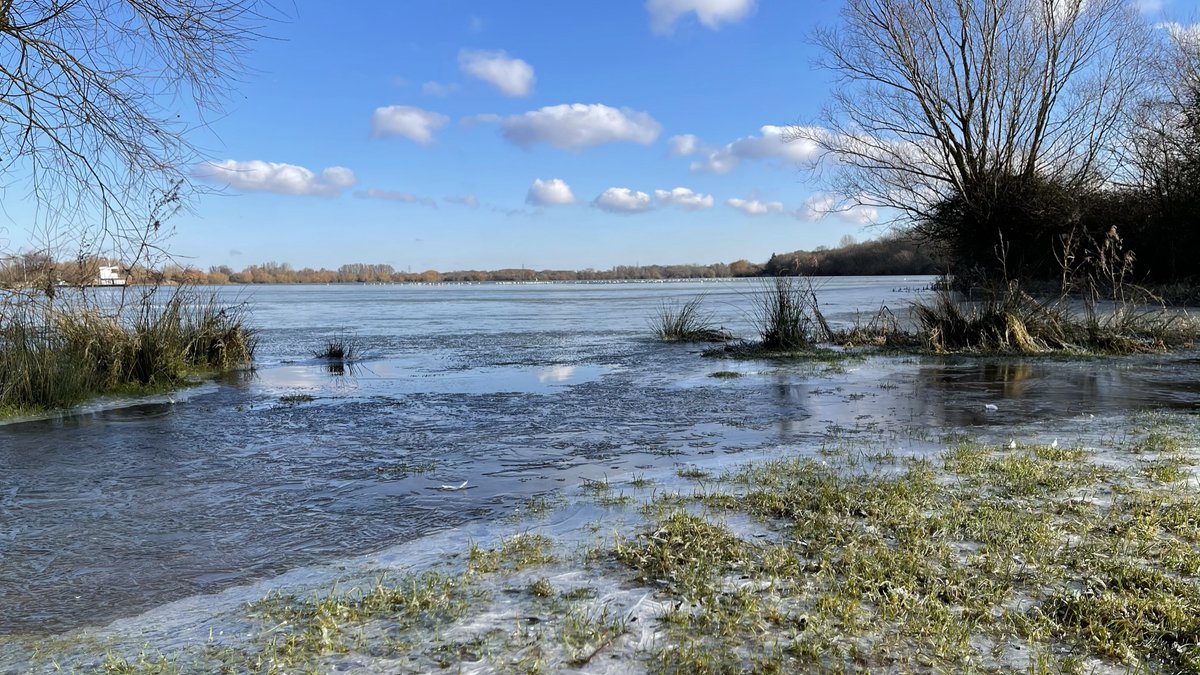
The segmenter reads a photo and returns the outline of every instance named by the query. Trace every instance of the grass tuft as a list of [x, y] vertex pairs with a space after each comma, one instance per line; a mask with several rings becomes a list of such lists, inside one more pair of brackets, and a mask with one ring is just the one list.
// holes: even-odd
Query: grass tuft
[[351, 335], [344, 331], [327, 339], [322, 346], [312, 351], [314, 358], [322, 359], [333, 361], [348, 362], [354, 360], [359, 350], [357, 340]]
[[817, 342], [830, 340], [832, 332], [820, 311], [811, 281], [801, 282], [798, 278], [786, 277], [776, 277], [773, 284], [763, 289], [755, 298], [755, 316], [763, 350], [787, 351], [807, 349]]
[[673, 342], [721, 342], [731, 340], [733, 336], [724, 328], [715, 326], [710, 315], [702, 312], [701, 307], [702, 298], [696, 297], [681, 304], [664, 302], [652, 322], [655, 336], [662, 341]]

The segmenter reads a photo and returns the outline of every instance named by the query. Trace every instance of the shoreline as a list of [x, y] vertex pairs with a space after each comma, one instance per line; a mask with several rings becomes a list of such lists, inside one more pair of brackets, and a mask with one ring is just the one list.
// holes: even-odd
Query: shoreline
[[[760, 452], [689, 459], [672, 467], [581, 482], [557, 498], [531, 504], [528, 518], [477, 521], [368, 554], [301, 569], [208, 596], [192, 596], [107, 625], [76, 630], [43, 642], [60, 646], [54, 663], [68, 663], [81, 670], [199, 672], [218, 662], [240, 663], [256, 654], [289, 671], [304, 664], [321, 669], [432, 668], [452, 636], [460, 646], [482, 635], [490, 648], [460, 653], [461, 660], [441, 666], [444, 673], [519, 670], [539, 663], [553, 670], [606, 673], [666, 667], [661, 660], [687, 657], [671, 637], [680, 599], [689, 604], [672, 584], [638, 581], [638, 568], [621, 562], [619, 547], [657, 542], [656, 529], [690, 514], [713, 528], [706, 537], [728, 534], [756, 549], [786, 544], [790, 534], [744, 512], [739, 503], [718, 505], [722, 491], [739, 484], [742, 491], [755, 489], [734, 477], [784, 462], [810, 462], [817, 472], [831, 466], [846, 477], [871, 476], [882, 484], [924, 462], [938, 464], [1011, 452], [1051, 457], [1042, 468], [1065, 467], [1056, 448], [1098, 459], [1097, 467], [1114, 475], [1143, 468], [1161, 458], [1156, 454], [1131, 454], [1132, 444], [1093, 452], [1100, 442], [1072, 444], [1064, 437], [1053, 449], [1044, 434], [1019, 440], [1017, 451], [1008, 451], [997, 439], [974, 441], [950, 436], [908, 440], [921, 449], [899, 454], [885, 448], [899, 440], [882, 430], [830, 437], [820, 445], [801, 449], [781, 446]], [[403, 593], [436, 579], [443, 586], [446, 608], [422, 610], [406, 628], [389, 618], [338, 619], [340, 642], [288, 652], [281, 639], [305, 628], [301, 618], [319, 602], [336, 600], [348, 607], [392, 578]], [[795, 587], [796, 577], [776, 573], [743, 575], [741, 563], [713, 577], [719, 595]], [[1182, 414], [1131, 416], [1118, 424], [1143, 427], [1134, 440], [1182, 436], [1195, 440], [1196, 419]], [[1038, 653], [1058, 659], [1080, 651], [1090, 668], [1120, 668], [1118, 663], [1056, 641]], [[402, 641], [411, 652], [382, 657], [379, 652], [408, 630], [426, 631], [428, 618], [438, 624], [435, 640]], [[1181, 484], [1195, 491], [1197, 454], [1194, 444], [1171, 451], [1188, 473]], [[729, 650], [698, 640], [690, 657], [719, 659]], [[593, 639], [578, 645], [563, 636], [583, 621]], [[1031, 667], [1009, 649], [998, 663], [1004, 667]], [[512, 632], [514, 620], [531, 616], [538, 621]], [[50, 655], [38, 648], [30, 673]], [[777, 652], [783, 663], [797, 664], [785, 651]], [[987, 452], [962, 455], [968, 445]], [[838, 660], [807, 663], [829, 668]], [[709, 611], [703, 601], [688, 612]], [[4, 667], [20, 673], [22, 666], [9, 662]], [[740, 667], [753, 665], [744, 652]], [[291, 616], [282, 624], [270, 616]]]

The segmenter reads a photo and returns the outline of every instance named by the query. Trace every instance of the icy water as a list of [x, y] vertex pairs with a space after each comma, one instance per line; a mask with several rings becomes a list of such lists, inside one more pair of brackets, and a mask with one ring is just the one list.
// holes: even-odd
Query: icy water
[[[746, 453], [816, 448], [835, 432], [905, 430], [896, 443], [951, 433], [1033, 438], [1112, 433], [1136, 410], [1194, 410], [1200, 402], [1200, 361], [1194, 353], [1104, 360], [1040, 360], [877, 357], [834, 363], [788, 363], [702, 358], [698, 346], [657, 343], [648, 324], [664, 301], [702, 296], [714, 319], [750, 339], [755, 281], [677, 283], [259, 287], [222, 289], [228, 301], [247, 300], [261, 335], [258, 368], [154, 400], [100, 402], [57, 418], [0, 424], [0, 635], [48, 635], [108, 621], [309, 566], [351, 558], [461, 526], [495, 521], [531, 498], [599, 479]], [[885, 305], [900, 313], [931, 278], [840, 278], [818, 282], [818, 296], [832, 324], [846, 324]], [[333, 368], [311, 356], [326, 339], [349, 335], [359, 354], [349, 368]], [[739, 371], [737, 379], [712, 378], [715, 371]], [[314, 400], [288, 404], [280, 398], [297, 395]]]

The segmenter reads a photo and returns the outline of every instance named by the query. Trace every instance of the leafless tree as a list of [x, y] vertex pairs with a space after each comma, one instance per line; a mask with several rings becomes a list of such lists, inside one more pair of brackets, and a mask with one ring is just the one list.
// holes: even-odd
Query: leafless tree
[[273, 12], [262, 0], [0, 0], [0, 196], [6, 204], [29, 199], [36, 207], [35, 222], [15, 224], [30, 229], [42, 247], [58, 255], [83, 255], [90, 252], [115, 253], [132, 267], [153, 250], [163, 220], [186, 198], [187, 168], [196, 158], [187, 120], [202, 119], [220, 107], [227, 82], [238, 73], [248, 43]]
[[1068, 187], [1106, 182], [1118, 166], [1115, 153], [1126, 140], [1128, 109], [1146, 75], [1148, 29], [1124, 0], [845, 0], [841, 25], [817, 31], [815, 41], [824, 51], [823, 65], [839, 77], [821, 124], [792, 129], [792, 137], [818, 144], [830, 168], [831, 187], [850, 203], [893, 208], [916, 223], [949, 198], [971, 203], [991, 199], [1004, 181], [1036, 176]]
[[1133, 172], [1130, 181], [1160, 202], [1171, 201], [1181, 191], [1191, 191], [1200, 186], [1200, 31], [1176, 24], [1169, 24], [1164, 27], [1165, 40], [1160, 45], [1150, 79], [1152, 89], [1135, 110], [1135, 142], [1128, 146], [1128, 162]]

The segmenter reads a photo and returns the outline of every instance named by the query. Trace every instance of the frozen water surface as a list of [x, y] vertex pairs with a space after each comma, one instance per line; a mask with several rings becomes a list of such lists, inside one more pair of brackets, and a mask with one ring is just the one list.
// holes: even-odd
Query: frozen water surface
[[[258, 368], [169, 396], [133, 401], [101, 401], [63, 415], [0, 426], [0, 635], [45, 636], [140, 615], [201, 626], [219, 604], [258, 598], [268, 588], [321, 581], [326, 570], [353, 567], [361, 556], [418, 557], [462, 541], [463, 532], [485, 537], [494, 522], [531, 497], [576, 486], [583, 480], [650, 472], [668, 473], [681, 462], [718, 465], [765, 453], [811, 452], [834, 435], [865, 433], [892, 439], [898, 451], [930, 452], [946, 432], [1000, 438], [1073, 440], [1117, 433], [1129, 415], [1142, 410], [1193, 410], [1200, 401], [1200, 358], [1192, 353], [1099, 360], [872, 357], [828, 363], [789, 363], [701, 358], [699, 345], [660, 344], [650, 338], [650, 322], [663, 301], [703, 296], [716, 321], [740, 336], [751, 338], [753, 281], [676, 283], [268, 287], [224, 290], [230, 300], [248, 300], [261, 333]], [[930, 279], [852, 278], [819, 282], [818, 296], [831, 322], [845, 324], [884, 305], [900, 313]], [[359, 356], [344, 368], [313, 358], [326, 339], [340, 335], [353, 339]], [[739, 372], [737, 379], [712, 378], [720, 369]], [[467, 481], [467, 490], [438, 490]]]

